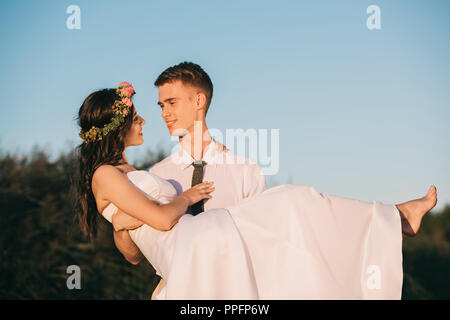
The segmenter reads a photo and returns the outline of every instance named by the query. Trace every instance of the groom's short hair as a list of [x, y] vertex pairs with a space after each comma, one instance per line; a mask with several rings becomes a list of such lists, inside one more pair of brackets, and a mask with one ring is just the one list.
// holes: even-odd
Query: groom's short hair
[[184, 84], [188, 84], [193, 86], [201, 90], [205, 94], [206, 98], [206, 112], [208, 111], [210, 103], [212, 98], [213, 92], [213, 85], [211, 80], [207, 73], [197, 64], [190, 62], [183, 62], [176, 65], [168, 68], [161, 73], [156, 80], [154, 84], [155, 86], [159, 87], [167, 83], [179, 80]]

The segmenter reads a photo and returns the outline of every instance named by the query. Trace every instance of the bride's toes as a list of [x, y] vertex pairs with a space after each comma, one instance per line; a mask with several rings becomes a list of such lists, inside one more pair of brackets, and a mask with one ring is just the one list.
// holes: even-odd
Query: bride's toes
[[431, 196], [436, 195], [437, 191], [436, 192], [436, 188], [433, 184], [432, 186], [430, 186], [429, 190], [428, 188], [427, 196]]
[[431, 210], [436, 204], [437, 202], [437, 191], [435, 186], [433, 184], [429, 189], [425, 197], [428, 200], [430, 208], [427, 211]]

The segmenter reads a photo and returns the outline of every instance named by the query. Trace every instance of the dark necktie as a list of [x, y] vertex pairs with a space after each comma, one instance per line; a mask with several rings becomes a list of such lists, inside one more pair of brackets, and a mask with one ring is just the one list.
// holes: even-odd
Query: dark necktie
[[[191, 187], [203, 182], [203, 168], [207, 163], [204, 161], [195, 161], [191, 164], [195, 167], [194, 168]], [[200, 201], [192, 205], [191, 206], [191, 211], [192, 215], [196, 215], [199, 213], [204, 211], [204, 202], [205, 201], [201, 200]]]

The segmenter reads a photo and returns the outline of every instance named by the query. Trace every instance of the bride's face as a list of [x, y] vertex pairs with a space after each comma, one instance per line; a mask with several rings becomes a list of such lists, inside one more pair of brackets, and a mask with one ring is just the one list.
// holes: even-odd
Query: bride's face
[[145, 120], [134, 111], [133, 118], [133, 123], [130, 129], [130, 130], [125, 138], [125, 146], [135, 146], [143, 144], [144, 140], [143, 139], [142, 127], [146, 122]]

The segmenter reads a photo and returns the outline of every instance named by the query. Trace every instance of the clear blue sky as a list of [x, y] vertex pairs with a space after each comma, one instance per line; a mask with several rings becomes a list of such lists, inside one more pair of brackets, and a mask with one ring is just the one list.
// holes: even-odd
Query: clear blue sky
[[[10, 1], [0, 3], [0, 85], [2, 92], [2, 114], [0, 120], [0, 150], [26, 153], [36, 144], [56, 154], [79, 143], [75, 115], [84, 98], [92, 91], [106, 87], [115, 87], [121, 81], [130, 81], [136, 89], [135, 103], [139, 112], [147, 121], [144, 131], [145, 146], [126, 151], [132, 160], [145, 156], [145, 150], [159, 145], [169, 150], [174, 146], [160, 117], [154, 80], [165, 68], [185, 60], [197, 62], [209, 73], [216, 88], [207, 120], [210, 129], [280, 129], [280, 173], [267, 179], [270, 185], [289, 182], [316, 186], [318, 190], [367, 201], [378, 200], [387, 203], [397, 203], [421, 196], [432, 183], [438, 187], [439, 199], [437, 210], [446, 202], [450, 203], [450, 58], [450, 1], [317, 0], [313, 1], [73, 1]], [[66, 29], [66, 7], [76, 3], [81, 9], [81, 30]], [[373, 3], [381, 8], [381, 30], [368, 30], [366, 8]]]

